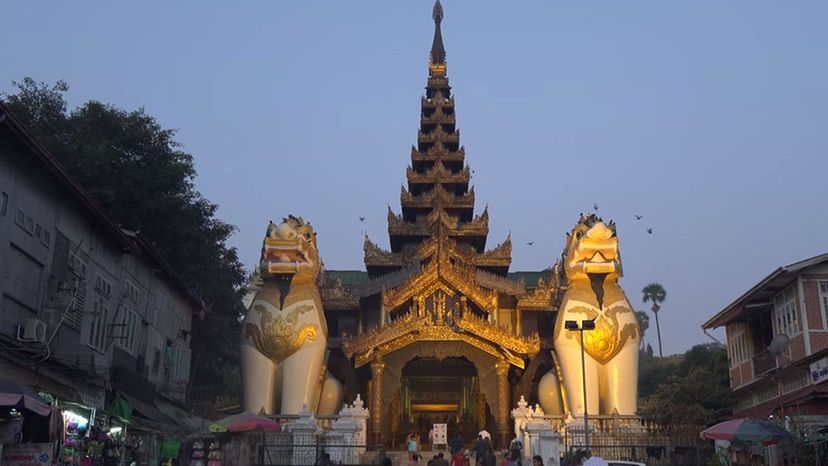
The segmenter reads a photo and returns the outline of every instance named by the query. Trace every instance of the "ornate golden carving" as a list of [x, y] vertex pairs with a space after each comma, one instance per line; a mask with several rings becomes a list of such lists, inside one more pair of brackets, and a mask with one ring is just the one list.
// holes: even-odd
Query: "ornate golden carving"
[[459, 266], [451, 263], [447, 257], [448, 251], [445, 255], [436, 257], [417, 275], [394, 289], [382, 291], [382, 304], [389, 309], [396, 308], [421, 293], [427, 295], [427, 291], [436, 287], [441, 287], [448, 290], [454, 288], [477, 304], [489, 313], [493, 313], [497, 308], [497, 294], [479, 287], [475, 283], [475, 273], [473, 269], [465, 270]]
[[524, 281], [516, 281], [503, 276], [495, 274], [478, 269], [476, 272], [476, 283], [483, 287], [517, 296], [524, 295], [526, 292]]
[[427, 108], [444, 107], [454, 107], [455, 102], [453, 96], [447, 98], [440, 93], [436, 93], [433, 98], [421, 97], [421, 107]]
[[493, 356], [501, 358], [518, 367], [524, 368], [523, 356], [528, 356], [539, 352], [539, 339], [537, 335], [529, 338], [517, 337], [505, 330], [473, 317], [453, 318], [444, 311], [437, 311], [443, 316], [443, 320], [435, 320], [431, 314], [424, 314], [418, 317], [409, 312], [405, 317], [356, 337], [346, 336], [343, 340], [343, 350], [348, 357], [355, 356], [356, 367], [361, 367], [377, 357], [381, 357], [418, 341], [433, 341], [437, 342], [458, 341], [464, 342]]
[[448, 191], [440, 185], [436, 185], [434, 188], [427, 192], [419, 195], [415, 195], [406, 190], [405, 187], [401, 187], [401, 204], [406, 207], [432, 208], [436, 206], [448, 206], [456, 208], [474, 208], [475, 195], [473, 187], [461, 195], [457, 195]]
[[431, 169], [423, 173], [415, 171], [412, 167], [408, 167], [406, 171], [407, 179], [409, 183], [417, 183], [421, 184], [426, 183], [435, 184], [439, 183], [450, 184], [456, 184], [469, 183], [471, 176], [471, 171], [468, 165], [461, 171], [455, 173], [446, 168], [441, 162], [437, 162]]
[[431, 131], [427, 133], [420, 131], [418, 134], [418, 143], [433, 143], [437, 142], [448, 143], [459, 143], [460, 133], [458, 129], [453, 132], [446, 132], [442, 127], [438, 125]]
[[[597, 361], [603, 365], [613, 359], [628, 341], [635, 338], [637, 334], [637, 328], [635, 324], [631, 323], [626, 323], [620, 331], [618, 321], [614, 313], [607, 312], [606, 315], [600, 315], [596, 320], [595, 325], [595, 329], [584, 334], [584, 350]], [[580, 342], [580, 332], [569, 332], [566, 338], [574, 338]]]
[[459, 162], [465, 160], [465, 154], [464, 147], [461, 146], [458, 150], [450, 151], [441, 144], [437, 144], [424, 151], [420, 151], [415, 147], [411, 147], [411, 155], [412, 161], [434, 161], [438, 160]]
[[341, 279], [337, 277], [336, 279], [332, 280], [323, 272], [320, 276], [319, 283], [319, 290], [324, 308], [343, 309], [359, 309], [359, 300], [355, 295], [352, 287], [344, 285]]
[[[438, 222], [448, 229], [449, 236], [465, 237], [486, 236], [488, 232], [488, 218], [475, 217], [472, 222], [464, 223], [459, 223], [456, 218], [450, 216], [439, 206], [428, 205], [434, 210], [427, 217], [416, 222], [410, 222], [395, 214], [389, 207], [388, 218], [388, 231], [391, 236], [416, 236], [427, 237], [433, 234], [435, 226]], [[388, 252], [377, 247], [377, 251], [371, 251], [370, 261], [392, 261], [399, 263], [406, 260], [404, 254]], [[366, 261], [370, 257], [366, 255]]]
[[496, 415], [496, 421], [499, 437], [503, 437], [508, 434], [509, 426], [509, 388], [508, 377], [509, 365], [505, 360], [501, 360], [496, 363], [495, 367], [497, 376], [497, 385], [498, 407]]
[[444, 112], [442, 107], [438, 107], [429, 115], [425, 115], [425, 111], [421, 115], [421, 125], [434, 124], [454, 124], [456, 121], [456, 116], [453, 112], [449, 113]]
[[558, 264], [556, 264], [552, 271], [549, 281], [544, 280], [543, 278], [539, 279], [537, 286], [530, 294], [519, 298], [517, 307], [521, 309], [544, 311], [553, 311], [559, 287], [559, 283]]
[[290, 311], [285, 317], [279, 316], [274, 318], [268, 310], [262, 304], [257, 304], [252, 308], [260, 314], [262, 328], [252, 323], [245, 323], [245, 336], [251, 339], [258, 350], [274, 362], [279, 363], [294, 353], [308, 340], [315, 340], [317, 336], [317, 326], [313, 324], [305, 324], [297, 329], [297, 322], [299, 315], [315, 310], [313, 305], [300, 305]]

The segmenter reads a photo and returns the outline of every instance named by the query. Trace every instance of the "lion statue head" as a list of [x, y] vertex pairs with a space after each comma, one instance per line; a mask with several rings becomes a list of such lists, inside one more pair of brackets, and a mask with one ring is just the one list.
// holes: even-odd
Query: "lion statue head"
[[321, 269], [321, 264], [317, 247], [316, 234], [310, 224], [305, 222], [302, 218], [290, 215], [278, 224], [271, 222], [268, 226], [262, 249], [260, 269], [263, 281], [274, 278], [290, 278], [293, 283], [315, 281]]
[[615, 224], [611, 221], [605, 224], [600, 217], [593, 214], [587, 215], [582, 214], [577, 224], [567, 236], [567, 242], [564, 254], [564, 271], [568, 280], [574, 280], [598, 277], [605, 278], [617, 278], [623, 275]]

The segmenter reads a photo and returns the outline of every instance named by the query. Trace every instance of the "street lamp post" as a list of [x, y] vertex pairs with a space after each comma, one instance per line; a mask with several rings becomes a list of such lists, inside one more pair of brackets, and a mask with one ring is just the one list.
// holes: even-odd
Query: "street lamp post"
[[582, 368], [583, 407], [584, 411], [584, 438], [585, 450], [588, 455], [589, 449], [589, 431], [588, 416], [587, 401], [586, 378], [585, 360], [584, 337], [584, 332], [596, 329], [595, 328], [595, 321], [594, 320], [582, 320], [580, 327], [577, 321], [569, 320], [565, 321], [565, 328], [569, 331], [576, 331], [580, 333], [581, 360]]

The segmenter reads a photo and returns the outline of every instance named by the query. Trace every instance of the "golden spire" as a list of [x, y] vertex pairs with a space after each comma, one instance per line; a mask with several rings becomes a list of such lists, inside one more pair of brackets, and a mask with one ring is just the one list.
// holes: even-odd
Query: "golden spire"
[[429, 68], [430, 72], [433, 77], [441, 76], [445, 75], [446, 69], [446, 63], [445, 59], [446, 55], [441, 34], [441, 24], [443, 17], [443, 9], [439, 0], [436, 0], [433, 10], [433, 17], [435, 24], [434, 38], [430, 55], [430, 63]]

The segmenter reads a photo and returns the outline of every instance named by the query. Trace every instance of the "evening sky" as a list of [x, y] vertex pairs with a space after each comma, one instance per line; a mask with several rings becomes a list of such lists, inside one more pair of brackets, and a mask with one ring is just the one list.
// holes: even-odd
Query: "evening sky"
[[[699, 325], [778, 266], [828, 251], [826, 185], [828, 169], [828, 1], [719, 1], [522, 2], [446, 1], [443, 28], [450, 81], [455, 91], [461, 140], [473, 171], [478, 213], [489, 204], [491, 247], [513, 234], [513, 270], [537, 270], [552, 264], [563, 248], [565, 232], [597, 202], [600, 215], [617, 221], [626, 277], [622, 281], [634, 306], [643, 310], [640, 289], [651, 280], [661, 282], [669, 293], [660, 318], [666, 354], [708, 341]], [[130, 109], [143, 106], [166, 127], [178, 128], [178, 139], [196, 159], [197, 188], [220, 207], [218, 216], [239, 227], [232, 239], [248, 269], [256, 264], [267, 222], [294, 212], [315, 225], [323, 259], [328, 269], [362, 269], [363, 233], [387, 248], [386, 206], [399, 212], [399, 192], [416, 134], [433, 28], [430, 0], [415, 1], [245, 2], [5, 2], [0, 35], [0, 91], [11, 92], [11, 80], [68, 81], [72, 107], [92, 98]], [[654, 343], [654, 327], [646, 339]]]

